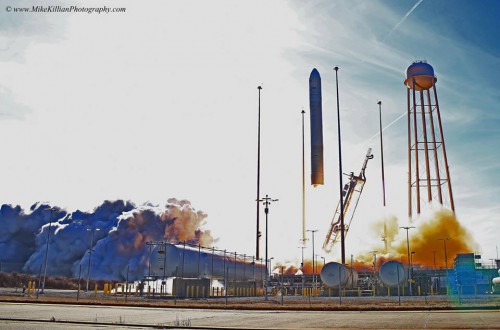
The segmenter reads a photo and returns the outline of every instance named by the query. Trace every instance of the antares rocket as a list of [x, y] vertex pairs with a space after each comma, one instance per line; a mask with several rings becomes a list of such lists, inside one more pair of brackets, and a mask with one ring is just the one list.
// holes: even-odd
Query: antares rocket
[[323, 149], [322, 118], [322, 103], [321, 80], [320, 74], [315, 67], [310, 74], [309, 83], [310, 111], [311, 150], [311, 184], [314, 186], [324, 184]]

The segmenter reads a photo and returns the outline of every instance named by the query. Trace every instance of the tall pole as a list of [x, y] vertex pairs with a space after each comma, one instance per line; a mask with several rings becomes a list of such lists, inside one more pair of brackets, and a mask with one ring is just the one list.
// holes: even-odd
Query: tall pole
[[[379, 123], [380, 139], [381, 159], [381, 175], [382, 179], [383, 199], [383, 203], [384, 209], [386, 206], [386, 198], [385, 183], [384, 162], [383, 141], [382, 117], [381, 106], [382, 102], [378, 100], [379, 110]], [[384, 235], [386, 234], [385, 232]]]
[[256, 237], [256, 258], [259, 259], [260, 257], [260, 239], [261, 235], [260, 228], [260, 208], [259, 204], [260, 200], [260, 134], [260, 129], [261, 107], [260, 101], [261, 95], [261, 91], [262, 87], [258, 85], [258, 140], [257, 163], [257, 195], [256, 202], [257, 206]]
[[46, 246], [45, 258], [44, 263], [44, 271], [43, 280], [41, 288], [41, 293], [44, 293], [45, 283], [47, 270], [48, 254], [49, 248], [49, 244], [51, 233], [52, 217], [52, 213], [53, 211], [51, 207], [50, 210], [50, 215], [48, 232]]
[[410, 269], [411, 266], [410, 261], [410, 254], [409, 235], [409, 229], [416, 228], [412, 226], [408, 226], [406, 227], [400, 227], [400, 229], [405, 229], [407, 234], [407, 243], [408, 261], [408, 275], [409, 291], [410, 297], [412, 294], [411, 276]]
[[312, 269], [313, 277], [313, 283], [316, 283], [316, 279], [315, 272], [316, 274], [315, 263], [315, 253], [314, 234], [318, 230], [307, 230], [307, 231], [312, 233], [312, 260], [313, 266], [312, 264], [313, 271]]
[[88, 292], [89, 288], [89, 284], [91, 272], [91, 261], [93, 249], [93, 245], [94, 235], [96, 230], [101, 230], [98, 228], [93, 228], [91, 229], [86, 229], [90, 231], [91, 231], [91, 237], [90, 244], [89, 255], [88, 270], [87, 275], [86, 292]]
[[[266, 266], [267, 268], [268, 256], [268, 223], [269, 205], [273, 202], [278, 201], [278, 199], [274, 199], [270, 198], [266, 193], [266, 197], [258, 201], [263, 203], [265, 205], [266, 225], [266, 237], [265, 252], [265, 256]], [[266, 272], [265, 285], [265, 300], [268, 300], [267, 290], [268, 280], [268, 271]]]
[[304, 119], [305, 111], [303, 110], [301, 111], [302, 117], [302, 243], [305, 247], [306, 236], [305, 221], [305, 148]]
[[339, 182], [340, 204], [340, 212], [341, 246], [341, 259], [343, 266], [345, 263], [345, 238], [344, 215], [344, 207], [342, 191], [343, 187], [342, 176], [342, 162], [341, 141], [341, 137], [340, 114], [339, 99], [338, 76], [338, 71], [339, 67], [337, 65], [334, 69], [336, 74], [336, 83], [337, 105], [338, 129], [338, 138], [339, 160]]
[[385, 216], [386, 199], [385, 182], [384, 162], [383, 141], [382, 116], [382, 112], [381, 107], [382, 102], [378, 100], [379, 110], [379, 125], [380, 139], [381, 161], [381, 172], [382, 184], [383, 196], [384, 218], [384, 231], [383, 235], [384, 246], [384, 250], [386, 253], [388, 248], [387, 235], [387, 226]]
[[407, 135], [408, 149], [408, 217], [411, 221], [412, 217], [412, 162], [412, 158], [411, 135], [411, 117], [410, 94], [410, 89], [407, 89], [407, 129], [408, 137]]

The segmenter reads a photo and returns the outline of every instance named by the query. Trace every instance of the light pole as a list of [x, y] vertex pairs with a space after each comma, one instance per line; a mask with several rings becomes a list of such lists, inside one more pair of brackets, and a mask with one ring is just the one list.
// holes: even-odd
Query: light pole
[[325, 258], [326, 257], [321, 256], [321, 259], [323, 259], [323, 267], [324, 267], [326, 263]]
[[[383, 134], [382, 125], [382, 117], [381, 106], [382, 102], [378, 100], [379, 110], [379, 126], [380, 138], [381, 158], [381, 173], [382, 179], [383, 199], [383, 205], [385, 209], [386, 203], [385, 182], [384, 163], [384, 159], [383, 154], [384, 156], [383, 149], [383, 139], [382, 132]], [[384, 235], [386, 234], [385, 232]]]
[[382, 184], [383, 196], [384, 218], [384, 232], [383, 236], [384, 246], [384, 252], [387, 253], [388, 248], [387, 233], [387, 229], [385, 215], [386, 200], [385, 181], [384, 163], [383, 140], [382, 117], [382, 113], [381, 106], [382, 102], [378, 100], [377, 104], [379, 105], [379, 127], [381, 158], [381, 174]]
[[373, 267], [373, 283], [375, 290], [375, 295], [376, 293], [377, 282], [376, 277], [376, 253], [378, 253], [378, 251], [370, 251], [370, 253], [372, 253], [374, 258]]
[[[414, 266], [413, 261], [413, 256], [415, 253], [415, 251], [411, 251], [410, 259], [411, 269], [411, 276], [413, 280], [414, 267], [413, 264]], [[412, 283], [409, 285], [413, 285]]]
[[89, 288], [89, 284], [91, 272], [91, 261], [93, 249], [93, 243], [95, 231], [100, 231], [100, 229], [98, 228], [91, 228], [93, 229], [87, 228], [87, 231], [91, 231], [91, 237], [90, 244], [89, 255], [88, 270], [86, 288], [86, 292], [88, 292]]
[[268, 261], [269, 269], [269, 276], [271, 276], [272, 272], [272, 261], [274, 258], [275, 257], [271, 257], [271, 259], [270, 257]]
[[[47, 269], [48, 256], [49, 248], [49, 244], [51, 233], [52, 217], [53, 209], [51, 208], [46, 208], [51, 211], [50, 212], [49, 224], [47, 238], [45, 255], [44, 266], [43, 282], [40, 286], [41, 276], [41, 270], [40, 268], [39, 284], [39, 288], [37, 292], [40, 293], [44, 293], [45, 284]], [[41, 287], [41, 292], [40, 290]]]
[[405, 227], [400, 227], [400, 229], [404, 229], [406, 230], [407, 238], [407, 244], [408, 262], [408, 280], [409, 292], [410, 296], [412, 295], [412, 291], [411, 280], [412, 282], [410, 271], [410, 266], [411, 268], [410, 261], [410, 254], [409, 237], [409, 233], [408, 235], [409, 229], [416, 228], [412, 226], [407, 226]]
[[261, 235], [260, 228], [260, 207], [259, 205], [260, 199], [260, 145], [261, 145], [260, 141], [261, 129], [260, 131], [261, 111], [261, 92], [262, 86], [257, 86], [258, 92], [258, 139], [257, 162], [257, 199], [256, 197], [257, 204], [256, 235], [256, 258], [259, 259], [260, 257], [260, 239]]
[[304, 117], [305, 111], [303, 110], [301, 111], [302, 117], [302, 243], [305, 247], [306, 236], [305, 221], [305, 156], [304, 123]]
[[301, 266], [300, 268], [303, 273], [304, 259], [304, 252], [305, 246], [299, 246], [298, 248], [302, 249], [301, 250]]
[[312, 267], [313, 279], [313, 283], [316, 283], [315, 280], [316, 279], [315, 274], [315, 254], [314, 250], [315, 246], [314, 239], [314, 233], [318, 231], [316, 230], [307, 230], [307, 232], [311, 232], [312, 234], [312, 263], [313, 263]]
[[[269, 206], [271, 202], [275, 202], [279, 200], [270, 198], [266, 193], [266, 197], [258, 201], [263, 202], [264, 206], [265, 204], [266, 225], [266, 236], [265, 257], [266, 263], [267, 265], [268, 255], [268, 222]], [[265, 289], [265, 300], [268, 300], [267, 290], [268, 280], [268, 272], [266, 272]]]
[[337, 105], [338, 129], [338, 136], [339, 158], [339, 182], [340, 204], [340, 218], [341, 240], [341, 260], [343, 266], [345, 263], [345, 237], [344, 214], [344, 203], [343, 198], [342, 163], [341, 140], [340, 112], [339, 103], [338, 75], [339, 66], [337, 66], [334, 68], [336, 76], [336, 83]]

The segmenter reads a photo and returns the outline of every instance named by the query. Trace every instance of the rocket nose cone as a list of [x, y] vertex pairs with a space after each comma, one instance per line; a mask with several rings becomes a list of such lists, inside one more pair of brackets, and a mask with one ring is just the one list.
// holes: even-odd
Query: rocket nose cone
[[317, 69], [315, 68], [314, 68], [311, 73], [310, 75], [310, 79], [313, 78], [320, 78], [320, 75]]

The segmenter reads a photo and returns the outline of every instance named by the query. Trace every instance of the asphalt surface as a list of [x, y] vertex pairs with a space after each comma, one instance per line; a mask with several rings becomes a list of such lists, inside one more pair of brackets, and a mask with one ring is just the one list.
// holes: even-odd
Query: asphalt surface
[[86, 329], [90, 328], [137, 329], [157, 327], [174, 328], [223, 329], [322, 329], [326, 328], [405, 329], [500, 329], [500, 310], [434, 311], [340, 311], [336, 312], [306, 311], [252, 311], [212, 310], [160, 308], [91, 306], [35, 304], [29, 303], [0, 303], [0, 329]]

